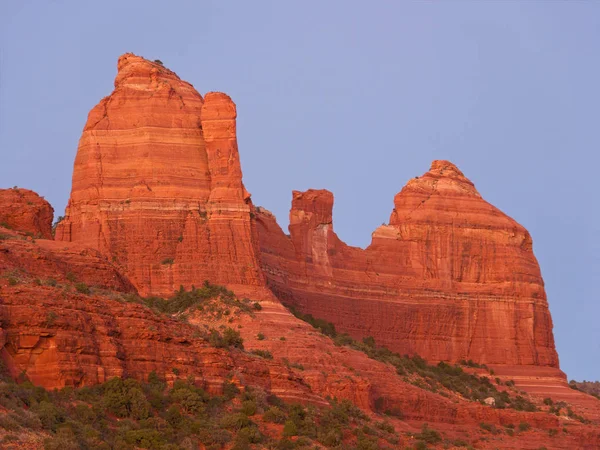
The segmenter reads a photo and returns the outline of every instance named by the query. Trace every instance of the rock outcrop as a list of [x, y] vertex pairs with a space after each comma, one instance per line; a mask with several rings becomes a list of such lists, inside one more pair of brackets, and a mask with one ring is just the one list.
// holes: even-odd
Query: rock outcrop
[[198, 285], [207, 279], [220, 284], [265, 285], [258, 261], [256, 232], [251, 220], [253, 206], [243, 185], [236, 138], [236, 107], [229, 97], [220, 93], [208, 93], [204, 98], [189, 84], [161, 65], [131, 54], [125, 54], [119, 58], [115, 90], [91, 110], [80, 141], [74, 167], [72, 191], [64, 219], [57, 228], [56, 240], [76, 242], [101, 251], [123, 267], [127, 275], [142, 294], [168, 294], [180, 286]]
[[42, 237], [46, 239], [52, 239], [52, 224], [54, 213], [52, 206], [44, 199], [34, 192], [26, 189], [18, 188], [11, 189], [0, 189], [0, 226], [25, 232], [37, 237]]
[[14, 378], [25, 376], [35, 384], [50, 389], [68, 386], [88, 386], [103, 382], [115, 376], [146, 380], [153, 370], [171, 382], [178, 377], [195, 379], [195, 383], [218, 395], [224, 382], [230, 379], [237, 384], [260, 386], [268, 392], [276, 392], [285, 400], [326, 404], [324, 399], [311, 393], [310, 389], [282, 363], [267, 363], [240, 350], [215, 348], [206, 340], [206, 328], [199, 329], [163, 314], [156, 313], [144, 305], [126, 300], [136, 293], [133, 285], [99, 251], [72, 244], [30, 238], [12, 232], [0, 241], [0, 357]]
[[[596, 448], [600, 435], [585, 419], [572, 424], [579, 413], [597, 425], [600, 411], [595, 398], [569, 389], [559, 367], [545, 290], [528, 231], [482, 198], [473, 185], [456, 166], [446, 161], [434, 161], [428, 173], [413, 179], [396, 195], [390, 221], [373, 232], [371, 245], [364, 250], [344, 244], [333, 231], [333, 194], [325, 190], [293, 191], [288, 237], [267, 210], [255, 208], [244, 186], [237, 145], [235, 103], [223, 93], [201, 94], [161, 64], [127, 53], [119, 59], [114, 91], [91, 110], [80, 141], [74, 167], [72, 191], [65, 215], [52, 240], [52, 207], [35, 193], [22, 189], [0, 190], [0, 356], [15, 379], [26, 375], [33, 383], [49, 388], [98, 384], [114, 376], [146, 379], [153, 370], [171, 382], [181, 376], [217, 394], [226, 379], [238, 384], [258, 386], [284, 400], [326, 406], [329, 398], [348, 399], [375, 418], [385, 412], [396, 429], [416, 433], [424, 421], [437, 422], [447, 437], [467, 438], [481, 448], [512, 447], [537, 448], [553, 436], [557, 448]], [[455, 386], [445, 378], [428, 385], [440, 368], [407, 373], [389, 363], [400, 358], [373, 348], [371, 339], [362, 346], [342, 336], [335, 342], [292, 315], [283, 304], [328, 321], [358, 339], [372, 336], [377, 344], [403, 354], [418, 354], [430, 362], [470, 360], [490, 367], [471, 370], [513, 396], [523, 394], [544, 411], [524, 412], [481, 404], [462, 392], [466, 378]], [[227, 286], [239, 295], [261, 303], [229, 301], [222, 310], [188, 309], [184, 315], [160, 314], [142, 304], [136, 294], [168, 295], [180, 287], [200, 286], [204, 280]], [[215, 347], [207, 332], [231, 326], [242, 335], [246, 350]], [[512, 426], [519, 423], [534, 425], [528, 436], [481, 431], [494, 425]], [[555, 416], [543, 398], [550, 395], [574, 408]], [[247, 305], [243, 315], [229, 309], [237, 304]], [[568, 423], [569, 431], [555, 436]]]
[[533, 254], [531, 236], [522, 226], [482, 199], [472, 183], [452, 163], [435, 160], [429, 172], [411, 180], [394, 199], [395, 206], [388, 225], [383, 225], [373, 232], [371, 245], [365, 250], [345, 245], [333, 231], [332, 217], [333, 195], [327, 191], [294, 192], [290, 217], [290, 238], [286, 236], [269, 213], [259, 208], [258, 219], [262, 265], [270, 286], [283, 302], [335, 324], [338, 329], [358, 338], [373, 336], [378, 343], [401, 353], [418, 354], [431, 361], [458, 361], [463, 359], [485, 364], [559, 366], [552, 331], [552, 324], [539, 267]]

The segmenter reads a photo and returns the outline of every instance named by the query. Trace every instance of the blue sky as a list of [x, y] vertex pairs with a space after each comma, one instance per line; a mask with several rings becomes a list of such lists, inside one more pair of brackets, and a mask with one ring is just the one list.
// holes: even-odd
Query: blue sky
[[600, 2], [458, 2], [258, 1], [254, 2], [184, 1], [24, 1], [0, 3], [0, 187], [20, 186], [33, 189], [51, 201], [57, 215], [62, 215], [68, 198], [77, 143], [89, 110], [112, 90], [118, 55], [130, 51], [151, 59], [159, 59], [203, 93], [213, 90], [228, 92], [238, 105], [238, 135], [245, 183], [256, 204], [271, 209], [285, 229], [293, 189], [325, 188], [335, 192], [334, 226], [340, 237], [351, 245], [367, 246], [373, 229], [389, 219], [394, 196], [410, 178], [426, 172], [433, 159], [450, 159], [473, 181], [483, 196], [530, 230], [547, 288], [561, 366], [570, 379], [600, 379], [600, 214], [598, 207], [600, 64]]

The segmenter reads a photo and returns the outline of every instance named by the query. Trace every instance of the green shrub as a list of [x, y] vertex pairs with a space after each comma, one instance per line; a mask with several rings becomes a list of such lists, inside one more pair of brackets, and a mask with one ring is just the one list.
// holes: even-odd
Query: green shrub
[[71, 429], [66, 427], [58, 430], [58, 432], [53, 436], [44, 440], [44, 450], [80, 450], [80, 446], [75, 435]]
[[442, 441], [442, 437], [441, 437], [440, 433], [433, 429], [429, 428], [428, 424], [423, 424], [421, 432], [415, 436], [418, 439], [430, 444], [436, 444]]
[[223, 428], [233, 430], [239, 430], [243, 428], [247, 427], [252, 423], [248, 416], [241, 412], [239, 413], [233, 413], [225, 415], [220, 421], [220, 426]]
[[241, 408], [242, 413], [243, 413], [248, 416], [253, 416], [257, 411], [257, 405], [255, 401], [253, 400], [246, 400], [242, 402], [242, 410]]
[[298, 433], [297, 427], [293, 420], [287, 420], [284, 425], [283, 431], [283, 435], [287, 437], [292, 436], [296, 436]]
[[269, 351], [265, 350], [261, 350], [257, 349], [258, 350], [252, 350], [251, 353], [255, 355], [259, 356], [265, 359], [273, 359], [273, 355]]
[[208, 339], [210, 344], [217, 348], [227, 348], [231, 347], [243, 349], [243, 339], [238, 331], [228, 327], [224, 331], [222, 336], [218, 331], [213, 329], [210, 334]]
[[263, 310], [262, 309], [262, 307], [260, 303], [256, 302], [254, 302], [253, 305], [253, 309], [257, 311]]
[[260, 333], [258, 333], [256, 337], [258, 341], [259, 340], [260, 341], [265, 339], [265, 338], [264, 334]]
[[272, 406], [264, 413], [263, 418], [266, 422], [270, 422], [282, 424], [287, 420], [287, 414], [283, 410], [276, 406]]
[[174, 264], [174, 258], [166, 258], [161, 261], [162, 266], [163, 265], [170, 265]]
[[86, 284], [82, 282], [79, 282], [75, 284], [75, 289], [76, 287], [77, 292], [88, 295], [90, 294], [90, 289]]
[[58, 426], [65, 422], [65, 412], [54, 405], [53, 403], [43, 400], [32, 407], [33, 410], [38, 416], [44, 429], [56, 432]]
[[228, 381], [225, 381], [222, 388], [223, 392], [223, 396], [228, 400], [234, 398], [240, 391], [239, 389], [235, 384]]
[[528, 431], [531, 427], [532, 426], [528, 423], [524, 422], [520, 422], [519, 426], [518, 427], [519, 431], [524, 432], [524, 431]]

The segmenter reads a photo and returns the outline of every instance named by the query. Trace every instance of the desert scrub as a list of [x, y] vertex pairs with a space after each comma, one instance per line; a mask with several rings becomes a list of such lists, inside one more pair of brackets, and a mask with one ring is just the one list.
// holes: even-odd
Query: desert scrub
[[265, 359], [273, 359], [273, 355], [269, 351], [265, 350], [260, 350], [256, 349], [258, 350], [252, 350], [249, 352]]
[[[466, 372], [458, 365], [452, 365], [442, 362], [436, 365], [429, 365], [426, 360], [417, 355], [410, 357], [406, 355], [402, 356], [384, 347], [377, 346], [373, 337], [366, 337], [362, 341], [358, 341], [346, 334], [338, 333], [332, 323], [316, 318], [309, 314], [303, 314], [290, 307], [291, 312], [298, 318], [308, 323], [325, 335], [330, 337], [337, 346], [346, 346], [365, 353], [369, 358], [394, 366], [398, 375], [414, 377], [411, 383], [421, 388], [435, 392], [450, 391], [456, 393], [469, 400], [476, 401], [482, 401], [486, 398], [491, 397], [495, 398], [495, 407], [500, 409], [505, 408], [510, 408], [522, 411], [537, 411], [536, 406], [528, 399], [520, 395], [512, 396], [506, 391], [499, 392], [487, 376], [477, 376]], [[487, 369], [486, 365], [480, 365], [470, 360], [461, 362], [466, 366]], [[515, 383], [506, 382], [507, 387]]]
[[75, 284], [75, 289], [76, 287], [77, 292], [88, 295], [90, 294], [90, 289], [87, 285], [86, 283], [80, 282]]
[[234, 308], [239, 311], [251, 313], [252, 309], [250, 300], [246, 299], [242, 300], [238, 299], [233, 292], [222, 286], [210, 284], [207, 280], [201, 288], [197, 288], [193, 285], [188, 292], [182, 285], [172, 296], [167, 299], [159, 297], [149, 297], [145, 298], [130, 294], [124, 296], [124, 300], [143, 304], [162, 314], [178, 314], [188, 310], [198, 310], [206, 313], [210, 312], [216, 315], [224, 315], [229, 308]]

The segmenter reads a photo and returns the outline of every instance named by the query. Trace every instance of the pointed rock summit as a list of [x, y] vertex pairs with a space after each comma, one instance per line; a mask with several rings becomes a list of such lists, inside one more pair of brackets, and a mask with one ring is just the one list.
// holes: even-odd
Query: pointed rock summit
[[74, 167], [72, 190], [65, 217], [57, 229], [56, 239], [77, 242], [100, 250], [121, 266], [142, 294], [169, 294], [181, 286], [199, 285], [206, 279], [222, 284], [263, 285], [264, 281], [258, 262], [255, 231], [251, 222], [252, 202], [243, 185], [236, 136], [236, 106], [226, 94], [210, 93], [204, 98], [189, 84], [159, 63], [128, 53], [119, 58], [114, 91], [91, 110], [80, 141]]
[[345, 245], [334, 233], [332, 219], [333, 195], [327, 191], [294, 192], [290, 217], [290, 237], [285, 236], [272, 216], [259, 214], [258, 221], [262, 265], [270, 286], [282, 301], [314, 316], [334, 323], [337, 329], [358, 338], [373, 336], [377, 343], [401, 353], [416, 354], [433, 361], [455, 361], [471, 359], [480, 363], [510, 366], [531, 365], [558, 367], [558, 359], [554, 344], [551, 319], [539, 267], [533, 254], [530, 234], [515, 221], [482, 199], [474, 186], [455, 165], [447, 161], [434, 161], [427, 173], [411, 180], [396, 196], [389, 224], [381, 226], [373, 233], [372, 244], [365, 250]]

